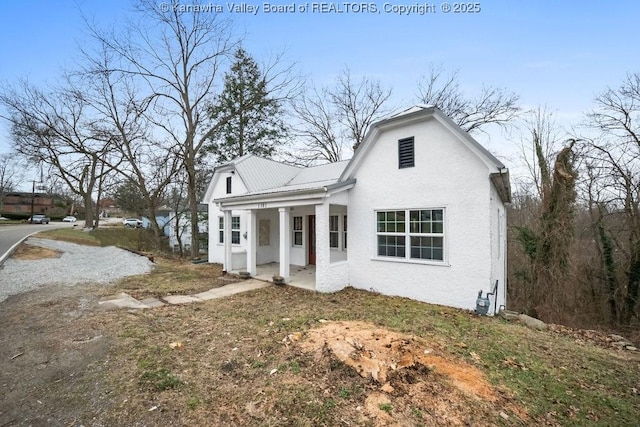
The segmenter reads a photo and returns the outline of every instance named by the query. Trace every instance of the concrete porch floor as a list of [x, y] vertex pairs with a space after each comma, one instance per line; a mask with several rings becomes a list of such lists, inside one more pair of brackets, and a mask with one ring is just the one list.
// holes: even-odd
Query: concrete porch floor
[[[315, 291], [315, 265], [300, 266], [291, 264], [290, 267], [290, 279], [287, 285]], [[279, 274], [279, 263], [273, 261], [272, 263], [257, 265], [255, 278], [262, 280], [272, 282], [273, 276]]]

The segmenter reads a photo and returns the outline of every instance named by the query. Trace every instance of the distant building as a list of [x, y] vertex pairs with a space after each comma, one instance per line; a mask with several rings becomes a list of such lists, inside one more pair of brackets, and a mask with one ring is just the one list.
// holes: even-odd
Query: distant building
[[31, 215], [32, 199], [33, 201], [33, 212], [36, 213], [48, 214], [54, 207], [54, 200], [50, 195], [43, 193], [17, 192], [10, 192], [4, 195], [0, 208], [0, 212], [10, 214], [22, 214]]

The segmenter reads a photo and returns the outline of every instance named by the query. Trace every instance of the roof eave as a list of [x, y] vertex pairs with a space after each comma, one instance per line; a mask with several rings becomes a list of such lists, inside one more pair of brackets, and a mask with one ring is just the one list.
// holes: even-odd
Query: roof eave
[[503, 168], [498, 172], [490, 174], [490, 179], [492, 183], [496, 189], [498, 195], [503, 203], [508, 204], [512, 202], [511, 195], [511, 189], [510, 185], [509, 172], [507, 168]]

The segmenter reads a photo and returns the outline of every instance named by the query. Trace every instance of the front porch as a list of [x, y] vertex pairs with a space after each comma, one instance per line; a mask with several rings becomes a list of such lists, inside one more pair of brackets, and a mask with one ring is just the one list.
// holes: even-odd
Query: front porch
[[[287, 285], [309, 290], [315, 291], [316, 283], [315, 277], [316, 273], [316, 269], [315, 265], [310, 265], [302, 266], [290, 264], [290, 277]], [[255, 278], [271, 282], [273, 281], [273, 276], [279, 275], [280, 269], [279, 263], [275, 262], [271, 262], [265, 264], [257, 265], [256, 270]]]

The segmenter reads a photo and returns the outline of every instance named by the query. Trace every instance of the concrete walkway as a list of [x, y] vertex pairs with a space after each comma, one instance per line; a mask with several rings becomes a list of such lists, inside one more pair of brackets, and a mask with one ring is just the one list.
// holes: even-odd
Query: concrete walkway
[[101, 306], [116, 308], [141, 309], [151, 308], [163, 306], [168, 304], [175, 305], [199, 302], [225, 297], [239, 293], [266, 287], [272, 284], [260, 280], [253, 279], [230, 284], [193, 295], [172, 295], [161, 298], [163, 299], [149, 298], [140, 301], [132, 297], [126, 293], [122, 293], [112, 299], [98, 302]]

